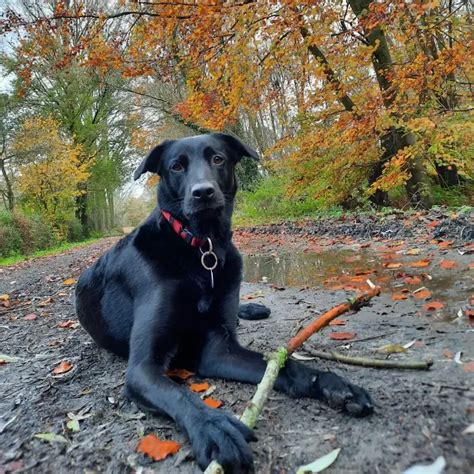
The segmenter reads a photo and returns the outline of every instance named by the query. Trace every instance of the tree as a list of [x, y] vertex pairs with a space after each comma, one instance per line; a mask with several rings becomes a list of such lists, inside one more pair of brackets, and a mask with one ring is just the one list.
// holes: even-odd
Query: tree
[[80, 163], [81, 149], [61, 134], [58, 124], [52, 117], [35, 117], [25, 121], [15, 138], [13, 147], [17, 160], [19, 174], [18, 181], [19, 190], [26, 206], [39, 213], [47, 219], [53, 226], [59, 240], [64, 240], [66, 236], [65, 223], [74, 217], [74, 206], [75, 200], [80, 194], [79, 188], [89, 177], [88, 164]]

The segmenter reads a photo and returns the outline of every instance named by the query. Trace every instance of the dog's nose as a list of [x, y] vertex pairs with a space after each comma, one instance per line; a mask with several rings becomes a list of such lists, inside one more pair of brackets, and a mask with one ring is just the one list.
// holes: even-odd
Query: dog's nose
[[208, 182], [203, 182], [205, 183], [199, 183], [194, 185], [191, 189], [192, 196], [197, 200], [204, 200], [212, 198], [215, 193], [215, 189], [212, 183]]

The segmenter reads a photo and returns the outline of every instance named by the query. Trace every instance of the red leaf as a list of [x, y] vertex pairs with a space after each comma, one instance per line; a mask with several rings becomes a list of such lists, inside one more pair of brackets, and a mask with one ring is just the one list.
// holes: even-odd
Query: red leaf
[[73, 329], [77, 327], [78, 326], [78, 322], [74, 320], [66, 320], [68, 321], [63, 321], [58, 323], [57, 326], [58, 328], [69, 329]]
[[330, 322], [329, 323], [330, 326], [341, 326], [346, 324], [346, 320], [340, 319], [335, 319]]
[[454, 261], [445, 259], [440, 262], [440, 264], [441, 268], [446, 269], [453, 269], [458, 267], [458, 263]]
[[427, 311], [435, 311], [443, 308], [444, 306], [444, 304], [438, 301], [431, 301], [433, 302], [426, 303], [423, 305], [423, 309]]
[[57, 375], [66, 373], [70, 371], [73, 367], [68, 361], [62, 361], [53, 369], [53, 373]]
[[405, 294], [401, 293], [393, 293], [391, 297], [392, 301], [398, 301], [405, 300], [409, 297]]
[[222, 406], [223, 404], [221, 401], [214, 399], [210, 397], [208, 397], [203, 400], [205, 404], [212, 408], [218, 408]]
[[474, 372], [474, 361], [470, 361], [472, 362], [465, 363], [463, 367], [466, 372]]
[[146, 454], [154, 460], [159, 461], [164, 459], [170, 455], [176, 453], [180, 450], [181, 446], [180, 444], [174, 441], [163, 441], [154, 435], [150, 434], [141, 439], [135, 451]]
[[348, 340], [353, 339], [356, 335], [356, 333], [354, 332], [334, 332], [329, 334], [329, 337], [334, 340]]
[[404, 280], [405, 284], [412, 285], [421, 285], [422, 281], [419, 277], [415, 276], [413, 277], [406, 277]]
[[419, 299], [427, 299], [431, 297], [432, 295], [432, 293], [426, 288], [419, 291], [414, 292], [413, 294], [414, 298]]
[[189, 385], [190, 389], [194, 392], [198, 393], [200, 392], [204, 392], [209, 389], [209, 383], [205, 382], [201, 383], [194, 383]]

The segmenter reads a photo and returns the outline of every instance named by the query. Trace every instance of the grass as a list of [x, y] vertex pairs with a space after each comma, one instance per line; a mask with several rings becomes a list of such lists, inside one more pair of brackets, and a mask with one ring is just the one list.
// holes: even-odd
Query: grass
[[77, 248], [89, 245], [101, 239], [103, 237], [94, 237], [82, 241], [76, 242], [70, 242], [62, 244], [61, 245], [38, 251], [28, 255], [16, 255], [5, 258], [0, 258], [0, 266], [9, 266], [26, 260], [35, 259], [35, 258], [53, 255], [75, 248]]

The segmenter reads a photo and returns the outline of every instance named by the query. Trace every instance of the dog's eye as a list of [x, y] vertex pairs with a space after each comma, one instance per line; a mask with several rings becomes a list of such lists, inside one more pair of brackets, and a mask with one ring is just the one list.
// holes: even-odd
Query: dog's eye
[[172, 171], [176, 172], [180, 172], [184, 171], [184, 167], [181, 163], [177, 162], [176, 162], [172, 164], [171, 169]]
[[212, 163], [216, 165], [220, 165], [224, 163], [224, 158], [218, 155], [214, 155], [212, 158]]

